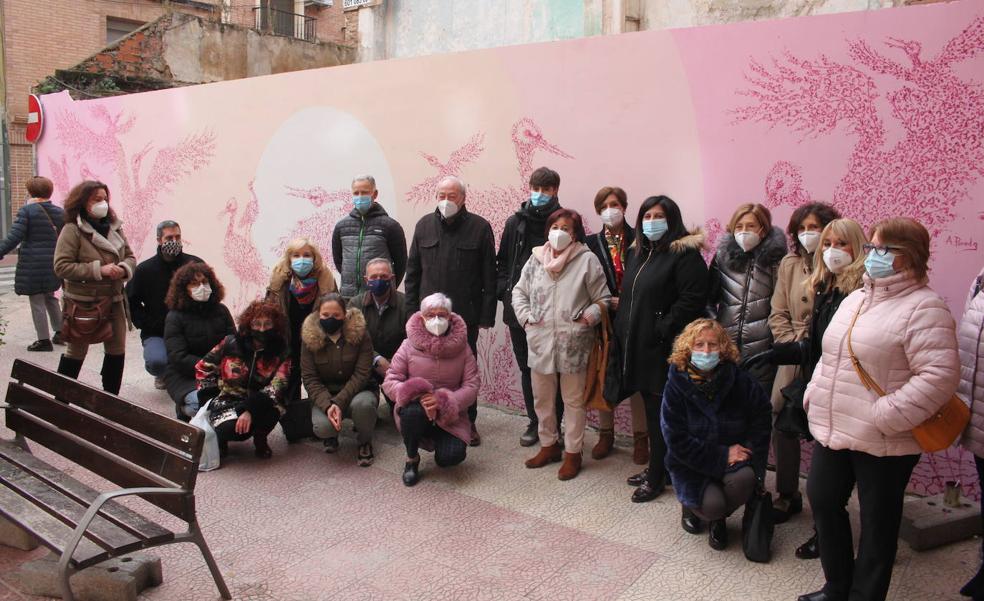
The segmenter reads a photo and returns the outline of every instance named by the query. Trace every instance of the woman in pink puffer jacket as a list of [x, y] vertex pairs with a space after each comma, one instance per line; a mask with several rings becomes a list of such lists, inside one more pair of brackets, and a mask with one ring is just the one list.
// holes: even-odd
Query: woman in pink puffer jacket
[[[821, 562], [827, 582], [822, 590], [800, 597], [800, 601], [878, 601], [886, 598], [894, 563], [905, 488], [922, 452], [911, 431], [941, 408], [955, 392], [959, 378], [955, 323], [943, 299], [927, 286], [930, 235], [920, 223], [904, 217], [881, 221], [872, 228], [870, 244], [866, 245], [864, 288], [851, 294], [842, 303], [823, 336], [821, 360], [807, 388], [804, 401], [812, 434], [816, 439], [807, 486], [819, 537]], [[862, 531], [856, 559], [846, 504], [857, 485]], [[886, 394], [880, 397], [861, 382], [849, 352], [848, 335], [856, 315], [857, 319], [849, 338], [855, 357]]]
[[[962, 444], [967, 450], [973, 453], [980, 483], [984, 483], [984, 269], [982, 269], [972, 284], [958, 332], [958, 342], [960, 349], [961, 376], [957, 394], [971, 407], [971, 420], [963, 435]], [[984, 599], [984, 565], [982, 565], [973, 579], [960, 590], [961, 594], [976, 599]], [[984, 506], [982, 506], [982, 521], [984, 521]]]

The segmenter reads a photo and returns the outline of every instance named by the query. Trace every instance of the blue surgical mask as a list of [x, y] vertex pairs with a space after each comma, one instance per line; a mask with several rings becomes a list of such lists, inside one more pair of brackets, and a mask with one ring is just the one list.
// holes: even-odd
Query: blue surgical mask
[[291, 267], [294, 273], [299, 277], [304, 278], [312, 271], [314, 263], [313, 258], [307, 257], [299, 257], [291, 259]]
[[666, 219], [654, 219], [650, 220], [643, 220], [642, 225], [643, 234], [651, 241], [655, 242], [662, 238], [668, 230], [668, 227]]
[[867, 254], [864, 263], [865, 268], [869, 276], [874, 279], [884, 278], [892, 276], [896, 274], [893, 264], [897, 254], [890, 251], [883, 256], [873, 250]]
[[373, 201], [371, 195], [363, 195], [361, 196], [353, 196], [352, 202], [355, 208], [362, 214], [366, 214], [371, 206]]
[[551, 200], [552, 196], [541, 192], [533, 191], [530, 195], [531, 204], [535, 207], [540, 207], [546, 205]]
[[717, 367], [720, 361], [719, 354], [718, 352], [705, 352], [693, 351], [691, 355], [691, 362], [699, 371], [710, 371]]

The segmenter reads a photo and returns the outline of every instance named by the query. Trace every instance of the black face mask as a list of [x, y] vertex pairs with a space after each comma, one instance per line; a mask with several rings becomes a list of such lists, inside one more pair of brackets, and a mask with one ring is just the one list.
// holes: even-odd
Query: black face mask
[[267, 345], [275, 339], [275, 334], [273, 330], [263, 330], [251, 329], [251, 336], [255, 342], [262, 345]]
[[329, 334], [334, 334], [339, 331], [343, 323], [343, 320], [332, 317], [327, 318], [319, 320], [321, 326], [324, 331]]

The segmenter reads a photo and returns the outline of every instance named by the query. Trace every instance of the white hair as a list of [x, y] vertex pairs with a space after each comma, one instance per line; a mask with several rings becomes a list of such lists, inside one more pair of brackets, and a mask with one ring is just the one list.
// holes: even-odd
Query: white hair
[[432, 309], [445, 309], [450, 313], [452, 310], [452, 301], [448, 296], [440, 292], [436, 292], [426, 297], [421, 301], [420, 308], [421, 313], [425, 313]]
[[367, 273], [371, 266], [378, 265], [385, 265], [389, 270], [391, 274], [395, 272], [394, 271], [391, 261], [385, 258], [381, 257], [377, 257], [370, 260], [366, 263], [365, 270]]
[[451, 181], [457, 186], [462, 197], [466, 197], [466, 188], [465, 184], [462, 179], [454, 175], [449, 175], [442, 178], [438, 183], [438, 187], [439, 187], [446, 182]]
[[366, 181], [371, 185], [374, 190], [376, 189], [376, 181], [372, 175], [361, 175], [353, 178], [351, 185], [354, 186], [356, 182], [362, 181]]

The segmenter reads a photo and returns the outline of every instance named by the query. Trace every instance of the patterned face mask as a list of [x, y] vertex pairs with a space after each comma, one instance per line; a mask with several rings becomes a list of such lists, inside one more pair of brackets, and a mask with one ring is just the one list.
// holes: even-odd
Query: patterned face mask
[[183, 248], [181, 241], [175, 240], [170, 240], [162, 243], [160, 247], [162, 254], [171, 257], [175, 257], [181, 254]]

